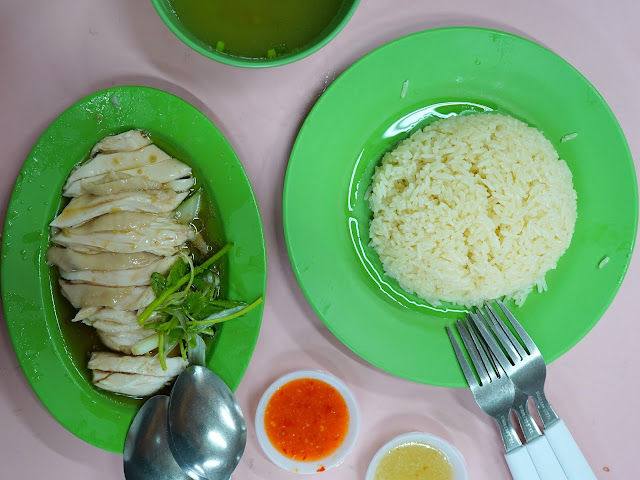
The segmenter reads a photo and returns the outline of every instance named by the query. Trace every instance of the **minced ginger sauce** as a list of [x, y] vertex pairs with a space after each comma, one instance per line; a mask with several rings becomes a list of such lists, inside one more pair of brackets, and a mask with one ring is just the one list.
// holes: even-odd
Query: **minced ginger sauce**
[[418, 442], [407, 442], [391, 449], [383, 456], [375, 471], [374, 480], [453, 480], [453, 469], [449, 461], [441, 451], [427, 444]]
[[273, 446], [281, 453], [289, 458], [299, 461], [312, 461], [322, 459], [334, 452], [342, 443], [348, 430], [349, 414], [345, 400], [335, 388], [323, 381], [310, 378], [303, 378], [286, 383], [275, 392], [267, 404], [264, 420], [266, 433]]

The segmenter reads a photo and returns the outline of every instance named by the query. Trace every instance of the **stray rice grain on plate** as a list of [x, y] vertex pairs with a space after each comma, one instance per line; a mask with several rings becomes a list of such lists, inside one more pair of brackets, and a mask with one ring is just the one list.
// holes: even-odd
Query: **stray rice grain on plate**
[[385, 155], [374, 173], [369, 203], [373, 216], [370, 227], [371, 244], [381, 259], [386, 274], [396, 279], [404, 290], [415, 293], [434, 305], [444, 301], [467, 306], [480, 304], [485, 300], [507, 296], [521, 305], [532, 288], [546, 291], [545, 274], [554, 267], [570, 244], [576, 219], [576, 196], [569, 168], [541, 132], [509, 116], [490, 113], [458, 116], [437, 121], [410, 136]]

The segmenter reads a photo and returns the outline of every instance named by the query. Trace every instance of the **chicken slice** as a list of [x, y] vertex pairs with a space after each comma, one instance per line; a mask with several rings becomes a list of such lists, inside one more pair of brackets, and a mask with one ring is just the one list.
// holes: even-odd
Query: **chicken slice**
[[140, 212], [120, 211], [102, 215], [83, 224], [74, 228], [75, 232], [86, 234], [97, 232], [124, 231], [128, 231], [154, 225], [172, 225], [176, 223], [167, 213], [161, 214], [155, 214]]
[[119, 171], [138, 168], [148, 165], [156, 164], [172, 157], [151, 143], [139, 150], [128, 152], [121, 152], [98, 154], [88, 161], [75, 168], [70, 174], [64, 187], [64, 191], [74, 182], [84, 178], [88, 178], [114, 171]]
[[184, 192], [190, 190], [195, 184], [195, 179], [192, 177], [189, 178], [177, 179], [164, 184], [166, 188], [170, 189], [176, 192]]
[[134, 231], [126, 233], [108, 232], [99, 232], [83, 235], [66, 230], [56, 234], [52, 237], [52, 242], [73, 248], [83, 253], [91, 254], [106, 250], [113, 252], [125, 253], [146, 252], [159, 256], [171, 256], [175, 254], [181, 249], [185, 242], [193, 238], [194, 234], [193, 230], [183, 230], [175, 228], [158, 227], [156, 228], [146, 228], [142, 231]]
[[97, 314], [102, 309], [99, 307], [85, 307], [87, 308], [82, 308], [77, 312], [72, 321], [73, 322], [83, 321], [83, 323], [87, 323], [86, 320]]
[[104, 214], [123, 211], [132, 212], [167, 213], [172, 211], [188, 196], [188, 192], [177, 193], [172, 190], [163, 189], [161, 190], [130, 192], [122, 192], [117, 194], [100, 196], [88, 195], [73, 198], [61, 213], [49, 224], [53, 227], [61, 228], [77, 226]]
[[[167, 188], [175, 189], [178, 191], [176, 187], [183, 188], [182, 184], [172, 185], [171, 182], [191, 176], [191, 168], [187, 165], [173, 158], [170, 158], [161, 162], [141, 167], [102, 174], [77, 180], [66, 185], [63, 191], [63, 195], [67, 197], [74, 197], [83, 195], [89, 193], [94, 193], [90, 189], [103, 185], [110, 184], [117, 181], [135, 177], [143, 179], [148, 182], [152, 182], [156, 184], [167, 185]], [[111, 188], [116, 188], [117, 184], [114, 183]]]
[[145, 330], [142, 326], [138, 325], [134, 314], [134, 321], [126, 323], [113, 321], [102, 319], [93, 319], [91, 320], [87, 319], [84, 323], [90, 324], [97, 330], [107, 335], [113, 335], [134, 334], [138, 335], [143, 339], [153, 334], [155, 330], [149, 329]]
[[127, 191], [150, 190], [154, 190], [162, 188], [163, 184], [159, 182], [147, 179], [139, 175], [127, 175], [120, 172], [111, 172], [103, 176], [84, 179], [74, 182], [66, 192], [64, 192], [65, 196], [80, 196], [89, 194], [98, 195], [107, 195]]
[[110, 231], [129, 231], [151, 226], [152, 227], [160, 226], [171, 227], [178, 224], [175, 218], [175, 214], [169, 213], [160, 213], [156, 214], [152, 213], [125, 211], [118, 211], [99, 216], [77, 227], [73, 227], [76, 232], [81, 233], [107, 232]]
[[154, 355], [126, 356], [110, 352], [92, 352], [87, 368], [94, 370], [94, 369], [113, 372], [140, 374], [159, 377], [171, 377], [176, 376], [180, 373], [188, 366], [188, 362], [183, 360], [181, 356], [171, 357], [166, 358], [166, 370], [162, 370], [158, 357]]
[[[148, 179], [140, 175], [132, 176], [125, 175], [120, 172], [112, 172], [111, 176], [113, 180], [104, 182], [95, 180], [93, 178], [81, 180], [72, 184], [65, 194], [65, 196], [78, 196], [90, 194], [97, 195], [109, 195], [129, 191], [150, 190], [169, 189], [178, 192], [188, 191], [195, 183], [193, 177], [182, 179], [174, 180], [164, 183]], [[101, 180], [106, 180], [102, 177]]]
[[90, 156], [93, 158], [99, 153], [114, 153], [112, 152], [135, 151], [153, 143], [146, 133], [140, 130], [134, 129], [115, 135], [109, 135], [101, 140], [92, 148]]
[[[117, 323], [125, 325], [137, 325], [137, 317], [139, 312], [135, 311], [129, 311], [117, 310], [109, 308], [96, 308], [91, 314], [85, 315], [82, 321], [88, 325], [92, 326], [95, 321], [104, 321], [113, 323]], [[82, 309], [86, 311], [90, 309]]]
[[157, 262], [162, 257], [145, 252], [126, 254], [108, 252], [92, 254], [79, 253], [71, 248], [64, 248], [53, 244], [48, 250], [46, 255], [48, 263], [68, 272], [88, 270], [113, 271], [142, 268]]
[[75, 283], [62, 279], [59, 282], [63, 294], [76, 309], [88, 307], [108, 307], [117, 310], [138, 310], [144, 308], [155, 299], [155, 295], [150, 287], [114, 287], [100, 286], [87, 283]]
[[61, 277], [70, 281], [91, 283], [101, 285], [117, 287], [136, 286], [150, 285], [150, 281], [151, 275], [155, 272], [166, 275], [179, 257], [177, 255], [170, 257], [161, 257], [158, 261], [143, 268], [111, 271], [105, 271], [87, 270], [68, 272], [64, 270], [60, 270]]
[[[94, 308], [96, 307], [83, 309], [79, 312], [85, 311], [89, 312], [80, 319], [86, 324], [90, 326], [97, 322], [104, 322], [107, 324], [118, 324], [126, 326], [138, 326], [137, 319], [140, 311], [129, 311], [117, 310], [109, 308]], [[159, 317], [154, 313], [149, 318], [146, 322], [155, 322]], [[75, 317], [73, 321], [77, 321]]]
[[159, 390], [184, 370], [188, 364], [180, 357], [172, 357], [166, 359], [167, 370], [162, 370], [157, 357], [147, 355], [134, 357], [105, 352], [94, 352], [91, 356], [88, 366], [93, 372], [93, 383], [98, 387], [112, 392], [135, 396], [146, 396], [151, 395]]
[[110, 372], [99, 370], [93, 370], [93, 383], [98, 388], [116, 393], [136, 397], [144, 397], [152, 395], [161, 389], [171, 381], [174, 377], [160, 377], [137, 374]]
[[110, 333], [104, 330], [97, 330], [98, 335], [102, 343], [107, 347], [112, 350], [123, 353], [128, 355], [132, 355], [132, 347], [149, 336], [153, 335], [153, 331], [141, 329], [128, 332]]
[[51, 241], [56, 244], [73, 248], [80, 251], [93, 251], [102, 249], [110, 252], [125, 253], [147, 252], [160, 256], [172, 256], [180, 250], [187, 241], [193, 240], [195, 232], [191, 226], [168, 222], [158, 222], [157, 224], [143, 225], [134, 229], [122, 230], [102, 230], [99, 226], [95, 226], [90, 224], [74, 228], [65, 228], [53, 235]]
[[[102, 343], [110, 349], [124, 353], [128, 355], [132, 355], [132, 347], [141, 341], [155, 333], [154, 329], [145, 329], [137, 323], [137, 312], [125, 311], [104, 308], [99, 310], [95, 314], [88, 317], [83, 320], [84, 323], [95, 328]], [[152, 316], [148, 321], [154, 321], [156, 317]]]

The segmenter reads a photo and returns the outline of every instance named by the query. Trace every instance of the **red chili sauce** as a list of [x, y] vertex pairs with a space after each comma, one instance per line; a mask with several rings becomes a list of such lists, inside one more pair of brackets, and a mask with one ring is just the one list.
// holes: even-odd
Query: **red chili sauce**
[[335, 388], [323, 381], [309, 378], [305, 378], [292, 381], [282, 386], [273, 394], [266, 407], [264, 420], [266, 433], [273, 446], [282, 454], [296, 461], [312, 461], [324, 458], [335, 451], [342, 443], [348, 430], [349, 414], [345, 400]]

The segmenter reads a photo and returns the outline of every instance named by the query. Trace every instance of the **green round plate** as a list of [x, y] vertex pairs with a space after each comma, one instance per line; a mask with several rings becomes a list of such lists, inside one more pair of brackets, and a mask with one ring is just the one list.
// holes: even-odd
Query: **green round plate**
[[[570, 349], [594, 326], [614, 297], [627, 270], [637, 230], [638, 214], [637, 184], [632, 159], [623, 133], [609, 107], [591, 84], [567, 62], [545, 48], [517, 36], [479, 28], [456, 27], [426, 31], [398, 39], [370, 53], [345, 71], [326, 91], [309, 114], [294, 145], [285, 179], [283, 207], [285, 237], [294, 271], [312, 307], [336, 337], [364, 359], [397, 376], [428, 384], [455, 387], [466, 386], [444, 328], [463, 315], [464, 308], [448, 305], [435, 309], [414, 295], [403, 292], [396, 282], [385, 276], [377, 255], [368, 245], [370, 213], [366, 198], [374, 167], [385, 152], [410, 133], [436, 119], [463, 112], [496, 110], [512, 115], [541, 130], [570, 167], [578, 197], [578, 218], [570, 248], [547, 276], [548, 292], [531, 294], [523, 306], [513, 310], [539, 346], [547, 361], [552, 361]], [[611, 260], [602, 269], [598, 266], [605, 256]]]
[[[144, 87], [124, 86], [98, 92], [83, 99], [64, 112], [47, 128], [30, 153], [18, 178], [8, 209], [2, 247], [2, 296], [9, 333], [20, 364], [33, 389], [50, 413], [71, 432], [91, 444], [109, 451], [122, 453], [128, 427], [141, 404], [140, 400], [102, 393], [91, 385], [84, 358], [76, 358], [64, 322], [69, 320], [55, 288], [55, 271], [44, 262], [49, 240], [49, 222], [55, 217], [61, 204], [61, 188], [72, 167], [85, 158], [93, 145], [104, 136], [137, 127], [149, 132], [154, 140], [171, 148], [171, 153], [191, 165], [218, 214], [223, 237], [235, 244], [227, 259], [227, 289], [229, 298], [252, 300], [264, 295], [266, 282], [266, 263], [263, 231], [258, 209], [248, 178], [230, 145], [216, 127], [201, 113], [188, 103], [166, 92]], [[238, 386], [251, 358], [260, 327], [262, 311], [261, 305], [243, 317], [223, 325], [207, 351], [207, 366], [213, 370], [233, 389]]]

